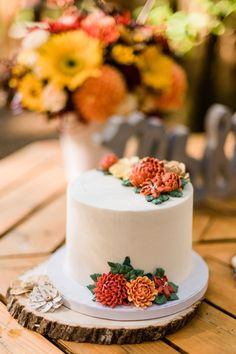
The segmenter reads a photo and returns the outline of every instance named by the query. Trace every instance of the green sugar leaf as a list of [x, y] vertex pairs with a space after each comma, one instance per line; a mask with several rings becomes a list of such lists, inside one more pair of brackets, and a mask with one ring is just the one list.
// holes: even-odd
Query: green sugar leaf
[[181, 178], [181, 186], [183, 189], [188, 182], [189, 184], [189, 179], [185, 178]]
[[103, 275], [99, 273], [93, 273], [95, 274], [91, 274], [90, 277], [94, 282], [97, 282], [98, 278]]
[[177, 197], [178, 198], [183, 196], [183, 193], [181, 191], [177, 190], [169, 192], [169, 195], [172, 197]]
[[168, 299], [168, 301], [178, 300], [179, 299], [176, 293], [172, 293]]
[[163, 201], [161, 197], [159, 197], [154, 199], [153, 198], [152, 203], [156, 205], [164, 203], [163, 202]]
[[88, 285], [87, 288], [92, 292], [90, 293], [94, 294], [95, 285], [93, 284]]
[[143, 275], [147, 276], [150, 280], [153, 280], [153, 274], [151, 273], [147, 273]]
[[135, 193], [140, 193], [141, 192], [141, 188], [137, 187], [134, 188]]
[[152, 195], [148, 195], [145, 197], [148, 202], [150, 202], [154, 199]]
[[129, 179], [125, 179], [127, 180], [122, 180], [122, 185], [128, 187], [132, 186], [132, 185]]
[[165, 296], [166, 295], [157, 295], [154, 301], [155, 304], [160, 305], [161, 305], [167, 302], [167, 300]]
[[168, 282], [168, 284], [172, 286], [174, 290], [174, 293], [177, 293], [178, 289], [178, 287], [175, 283], [171, 282]]
[[126, 256], [124, 260], [123, 265], [131, 266], [131, 262], [130, 257]]
[[159, 277], [163, 277], [165, 273], [165, 270], [162, 268], [156, 268], [155, 273], [154, 271], [154, 275]]
[[169, 196], [166, 194], [161, 194], [159, 198], [164, 202], [168, 200], [169, 200]]

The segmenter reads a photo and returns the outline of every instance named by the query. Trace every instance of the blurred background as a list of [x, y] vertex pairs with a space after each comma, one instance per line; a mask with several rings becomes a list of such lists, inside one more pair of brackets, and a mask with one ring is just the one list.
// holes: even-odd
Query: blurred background
[[[186, 124], [194, 133], [203, 131], [205, 112], [212, 103], [219, 103], [227, 105], [234, 112], [236, 108], [236, 36], [235, 32], [236, 26], [236, 15], [232, 8], [235, 4], [235, 0], [214, 1], [198, 0], [178, 0], [174, 1], [157, 1], [158, 5], [162, 6], [162, 12], [157, 13], [157, 17], [163, 15], [166, 3], [175, 11], [183, 11], [189, 13], [205, 11], [201, 5], [208, 3], [208, 7], [218, 21], [213, 31], [202, 37], [200, 41], [178, 59], [187, 72], [189, 87], [188, 93], [183, 108], [174, 113], [169, 119], [174, 122]], [[37, 21], [49, 18], [57, 18], [62, 12], [64, 7], [68, 0], [50, 0], [46, 1], [32, 0], [0, 0], [0, 58], [6, 60], [16, 54], [19, 47], [21, 32], [21, 24], [26, 21]], [[0, 110], [0, 159], [32, 141], [52, 138], [57, 136], [54, 122], [49, 123], [42, 117], [38, 117], [37, 113], [22, 113], [18, 115], [13, 115], [10, 110], [3, 106]], [[120, 1], [116, 0], [120, 6], [130, 7], [131, 10], [143, 5], [146, 1]], [[89, 6], [91, 0], [76, 2], [81, 6]], [[0, 100], [4, 101], [4, 94], [0, 92]], [[72, 0], [70, 5], [74, 5]]]

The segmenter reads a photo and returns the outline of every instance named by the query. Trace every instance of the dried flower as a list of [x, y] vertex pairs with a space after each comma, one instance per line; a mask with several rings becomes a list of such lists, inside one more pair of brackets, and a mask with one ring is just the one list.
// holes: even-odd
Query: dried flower
[[52, 312], [59, 308], [63, 304], [63, 300], [62, 297], [56, 288], [48, 281], [46, 281], [46, 282], [38, 284], [39, 285], [35, 286], [29, 296], [29, 306], [34, 310], [41, 312]]
[[113, 154], [109, 154], [105, 156], [104, 156], [99, 165], [100, 169], [104, 171], [110, 170], [109, 169], [110, 167], [115, 164], [118, 160], [118, 158], [116, 154], [112, 153]]
[[39, 284], [43, 283], [47, 281], [48, 281], [48, 277], [43, 275], [39, 275], [41, 276], [32, 276], [25, 280], [18, 279], [13, 282], [11, 286], [10, 293], [12, 295], [16, 295], [14, 296], [25, 294], [31, 292], [36, 285]]
[[131, 174], [129, 177], [130, 181], [132, 185], [137, 187], [142, 186], [142, 185], [146, 180], [151, 179], [156, 176], [157, 173], [163, 173], [164, 171], [163, 162], [156, 158], [150, 157], [144, 157], [138, 164], [133, 167]]
[[127, 287], [128, 299], [131, 303], [132, 301], [136, 307], [147, 308], [145, 307], [151, 306], [158, 292], [157, 291], [155, 287], [155, 283], [146, 276], [141, 277], [141, 275], [134, 280], [130, 281], [132, 282], [127, 282]]
[[175, 173], [179, 176], [185, 178], [189, 178], [189, 174], [187, 173], [186, 172], [186, 167], [184, 163], [173, 160], [172, 161], [168, 161], [164, 160], [163, 162], [164, 164], [164, 168], [166, 172], [171, 172]]
[[123, 274], [113, 274], [110, 272], [106, 274], [105, 273], [97, 279], [96, 286], [95, 285], [94, 293], [96, 297], [96, 301], [97, 301], [104, 305], [114, 308], [115, 306], [124, 304], [126, 299], [127, 299], [127, 293], [126, 282], [127, 282]]
[[100, 75], [95, 78], [88, 78], [81, 88], [76, 91], [73, 96], [73, 99], [76, 110], [88, 121], [106, 121], [109, 117], [115, 113], [117, 108], [125, 97], [126, 95], [126, 85], [123, 77], [118, 70], [108, 65], [104, 65], [101, 69]]
[[121, 179], [128, 179], [131, 173], [133, 166], [137, 164], [139, 162], [139, 158], [135, 156], [131, 158], [123, 158], [117, 161], [117, 163], [116, 163], [109, 168], [109, 172], [115, 177]]
[[165, 275], [162, 277], [154, 276], [154, 281], [157, 291], [158, 291], [158, 295], [162, 295], [163, 293], [168, 299], [174, 291], [174, 289], [172, 285], [168, 283], [168, 279]]

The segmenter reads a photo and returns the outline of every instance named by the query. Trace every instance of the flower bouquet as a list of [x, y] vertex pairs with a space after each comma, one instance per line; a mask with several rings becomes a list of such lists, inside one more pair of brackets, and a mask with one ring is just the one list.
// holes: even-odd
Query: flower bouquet
[[[78, 158], [80, 162], [80, 171], [95, 166], [103, 153], [103, 149], [95, 146], [91, 136], [102, 128], [105, 122], [113, 115], [125, 116], [131, 112], [137, 110], [143, 111], [148, 115], [161, 114], [178, 109], [182, 105], [187, 86], [187, 82], [185, 72], [175, 59], [167, 38], [165, 34], [165, 28], [160, 25], [146, 25], [134, 19], [129, 11], [107, 10], [103, 5], [102, 9], [97, 7], [90, 11], [75, 9], [66, 12], [57, 20], [46, 20], [32, 25], [28, 28], [11, 71], [9, 83], [13, 99], [12, 107], [17, 110], [22, 109], [45, 114], [49, 119], [56, 118], [61, 122], [62, 136], [66, 137], [73, 136], [73, 142], [68, 143], [68, 139], [64, 139], [64, 147], [70, 151], [71, 146], [79, 143], [80, 148]], [[72, 164], [77, 165], [73, 159]], [[79, 173], [75, 171], [73, 175]]]

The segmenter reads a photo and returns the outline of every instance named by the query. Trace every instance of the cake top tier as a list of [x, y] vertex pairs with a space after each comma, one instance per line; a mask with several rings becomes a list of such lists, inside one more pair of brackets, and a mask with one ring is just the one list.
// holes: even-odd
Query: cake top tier
[[146, 202], [144, 196], [134, 192], [133, 188], [124, 187], [119, 179], [117, 179], [112, 176], [106, 176], [96, 170], [90, 170], [79, 177], [70, 185], [70, 194], [72, 198], [80, 203], [88, 205], [96, 208], [123, 211], [130, 211], [134, 212], [139, 211], [147, 211], [168, 208], [181, 204], [192, 195], [192, 187], [191, 183], [188, 183], [183, 190], [183, 196], [179, 198], [174, 197], [170, 197], [168, 201], [158, 205], [156, 205], [151, 202]]

